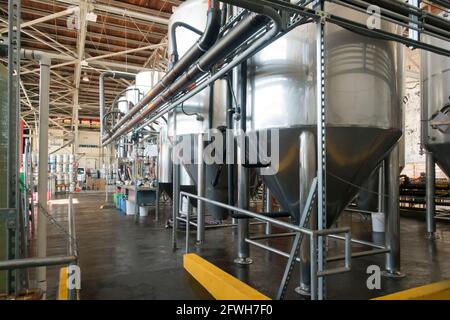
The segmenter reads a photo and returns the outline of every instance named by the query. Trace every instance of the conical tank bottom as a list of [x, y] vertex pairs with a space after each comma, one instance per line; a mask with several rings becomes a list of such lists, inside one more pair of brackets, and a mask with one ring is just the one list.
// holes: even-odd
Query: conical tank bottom
[[[227, 169], [226, 165], [216, 164], [206, 165], [205, 172], [205, 194], [206, 198], [217, 201], [223, 203], [227, 203]], [[228, 211], [224, 209], [218, 207], [207, 203], [205, 206], [208, 213], [210, 213], [215, 219], [220, 220], [225, 220], [228, 216]], [[184, 166], [192, 180], [194, 180], [195, 184], [198, 185], [198, 168], [196, 164], [188, 164]]]
[[[327, 222], [328, 226], [334, 223], [343, 210], [358, 192], [357, 186], [361, 186], [365, 182], [381, 160], [386, 156], [401, 136], [401, 130], [347, 126], [332, 127], [328, 125], [326, 134], [327, 146]], [[312, 126], [279, 129], [280, 148], [279, 153], [279, 169], [277, 174], [261, 176], [284, 210], [289, 211], [296, 221], [299, 221], [299, 136], [304, 131], [309, 131], [315, 134], [316, 128]], [[312, 156], [316, 156], [315, 149]]]
[[442, 144], [431, 144], [427, 146], [428, 150], [432, 152], [436, 162], [443, 172], [450, 178], [450, 143], [444, 143]]
[[[161, 195], [163, 192], [171, 199], [173, 199], [173, 184], [171, 183], [159, 183], [159, 191]], [[193, 194], [197, 194], [197, 189], [195, 185], [180, 185], [180, 191], [189, 193]], [[196, 199], [191, 198], [191, 206], [192, 204], [195, 208], [197, 204], [197, 203]]]

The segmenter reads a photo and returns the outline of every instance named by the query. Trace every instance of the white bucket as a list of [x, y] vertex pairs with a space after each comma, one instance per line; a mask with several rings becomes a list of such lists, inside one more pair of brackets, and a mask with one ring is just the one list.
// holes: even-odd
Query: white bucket
[[384, 213], [373, 213], [371, 214], [372, 220], [372, 231], [375, 232], [385, 232], [385, 217]]
[[149, 207], [147, 206], [140, 206], [139, 209], [139, 215], [143, 217], [144, 217], [148, 216], [149, 212]]
[[135, 204], [132, 202], [128, 200], [126, 200], [126, 215], [135, 215]]
[[189, 205], [189, 202], [187, 197], [183, 196], [182, 203], [181, 212], [186, 213], [187, 213]]

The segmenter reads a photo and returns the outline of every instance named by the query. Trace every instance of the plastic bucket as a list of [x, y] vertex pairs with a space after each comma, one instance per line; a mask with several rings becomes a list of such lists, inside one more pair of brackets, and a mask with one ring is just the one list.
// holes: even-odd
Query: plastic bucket
[[149, 207], [147, 206], [140, 206], [139, 209], [139, 215], [144, 217], [148, 216], [149, 212]]
[[373, 213], [371, 214], [372, 220], [372, 231], [375, 232], [385, 232], [385, 217], [384, 213]]
[[126, 211], [126, 203], [125, 198], [121, 197], [119, 197], [120, 201], [120, 212], [121, 210], [124, 214]]
[[126, 200], [126, 215], [135, 215], [135, 204], [132, 202], [128, 200]]
[[118, 193], [116, 193], [116, 208], [120, 210], [121, 207], [119, 206], [121, 206], [122, 194]]

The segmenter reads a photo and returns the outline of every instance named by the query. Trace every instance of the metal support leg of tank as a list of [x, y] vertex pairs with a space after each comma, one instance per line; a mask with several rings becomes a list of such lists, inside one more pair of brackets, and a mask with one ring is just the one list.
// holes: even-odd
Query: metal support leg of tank
[[435, 164], [434, 157], [432, 153], [427, 151], [426, 154], [426, 220], [427, 232], [426, 237], [429, 239], [437, 239], [436, 233], [435, 212], [436, 207], [435, 204], [435, 182], [436, 178], [435, 173]]
[[[265, 190], [265, 212], [273, 212], [272, 199], [271, 193], [268, 187], [266, 185]], [[272, 233], [272, 227], [270, 223], [266, 223], [265, 230], [265, 234], [268, 235]]]
[[[246, 148], [244, 143], [240, 143], [237, 149], [238, 165], [238, 207], [242, 209], [249, 209], [249, 192], [248, 169], [244, 167]], [[251, 264], [253, 261], [249, 258], [250, 254], [250, 249], [249, 244], [245, 239], [249, 237], [249, 219], [240, 219], [237, 221], [238, 227], [238, 256], [235, 260], [235, 263], [246, 265]], [[240, 115], [239, 126], [244, 136], [244, 141], [245, 141], [247, 107], [247, 62], [243, 62], [240, 67], [239, 72], [239, 83]], [[236, 67], [234, 76], [237, 80], [237, 70]]]
[[[197, 181], [198, 179], [197, 188], [197, 193], [199, 197], [205, 197], [205, 171], [206, 167], [205, 163], [203, 159], [204, 147], [203, 134], [199, 134], [197, 144], [197, 160], [196, 158], [198, 168], [197, 173]], [[205, 202], [198, 200], [197, 205], [197, 233], [196, 244], [199, 245], [203, 244], [205, 237]]]
[[[253, 261], [249, 258], [250, 252], [249, 243], [244, 240], [249, 237], [249, 219], [237, 219], [238, 237], [238, 257], [234, 261], [235, 263], [245, 265], [251, 264]], [[241, 165], [239, 165], [238, 170], [238, 204], [239, 208], [248, 209], [248, 169]]]
[[159, 184], [158, 182], [156, 186], [155, 197], [155, 221], [159, 221], [159, 215], [160, 197], [160, 191]]
[[[304, 212], [306, 205], [315, 205], [307, 202], [312, 182], [316, 176], [317, 169], [315, 138], [313, 133], [304, 131], [300, 136], [299, 159], [299, 179], [300, 185], [299, 192], [300, 215]], [[311, 273], [310, 252], [310, 237], [304, 237], [300, 246], [300, 250], [299, 254], [300, 258], [300, 285], [294, 290], [299, 294], [305, 296], [310, 296]], [[305, 227], [314, 230], [317, 228], [317, 210], [313, 209], [310, 215], [309, 222]]]
[[106, 161], [105, 162], [105, 157], [106, 159], [110, 159], [110, 153], [111, 145], [109, 145], [104, 148], [101, 148], [103, 155], [102, 159], [103, 159], [104, 174], [105, 182], [105, 201], [103, 205], [101, 205], [100, 209], [111, 209], [115, 207], [113, 204], [109, 203], [109, 197], [108, 182], [109, 178], [108, 173], [108, 168], [110, 168], [110, 160]]
[[173, 221], [172, 226], [172, 241], [173, 249], [177, 249], [177, 232], [178, 226], [179, 204], [179, 170], [180, 170], [179, 165], [174, 162], [173, 167], [173, 195], [172, 216]]
[[384, 197], [385, 192], [384, 173], [384, 168], [385, 162], [383, 161], [380, 166], [378, 170], [378, 212], [380, 213], [384, 213], [385, 211], [385, 195]]
[[385, 202], [386, 207], [385, 232], [385, 238], [386, 248], [390, 250], [386, 255], [385, 270], [382, 275], [386, 277], [400, 278], [405, 276], [401, 271], [400, 242], [400, 224], [399, 191], [399, 148], [397, 144], [385, 160], [385, 189], [387, 193], [387, 198]]

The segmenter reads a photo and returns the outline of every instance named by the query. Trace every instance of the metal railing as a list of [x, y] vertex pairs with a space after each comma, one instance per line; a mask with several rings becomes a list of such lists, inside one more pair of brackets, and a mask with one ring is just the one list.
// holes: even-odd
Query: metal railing
[[[186, 253], [189, 253], [189, 240], [190, 226], [193, 225], [198, 229], [198, 225], [189, 220], [192, 213], [192, 206], [190, 202], [191, 198], [201, 202], [208, 203], [215, 206], [232, 211], [237, 212], [243, 215], [286, 229], [309, 236], [310, 240], [311, 291], [311, 299], [317, 299], [318, 285], [319, 278], [342, 273], [347, 272], [351, 270], [351, 260], [352, 256], [351, 247], [351, 233], [348, 227], [319, 230], [313, 230], [269, 217], [247, 210], [185, 192], [180, 192], [180, 201], [185, 196], [188, 201], [187, 212], [183, 210], [182, 205], [175, 219], [186, 222]], [[319, 270], [318, 265], [318, 241], [324, 237], [335, 236], [342, 233], [345, 241], [343, 258], [344, 262], [343, 266], [325, 270]], [[289, 255], [279, 250], [265, 245], [257, 244], [251, 239], [246, 238], [245, 241], [268, 251], [289, 257]], [[176, 236], [174, 239], [174, 246], [176, 246]], [[186, 218], [181, 218], [182, 213]], [[177, 232], [174, 228], [173, 232]]]
[[[0, 261], [0, 270], [12, 270], [51, 266], [72, 265], [78, 265], [78, 245], [75, 232], [75, 223], [73, 206], [72, 195], [70, 195], [68, 201], [68, 232], [47, 212], [43, 210], [45, 217], [49, 219], [50, 222], [62, 230], [68, 237], [68, 255], [64, 256], [42, 257], [37, 257], [17, 259]], [[76, 289], [68, 289], [68, 300], [77, 300], [77, 294]], [[39, 204], [37, 205], [42, 208]]]

